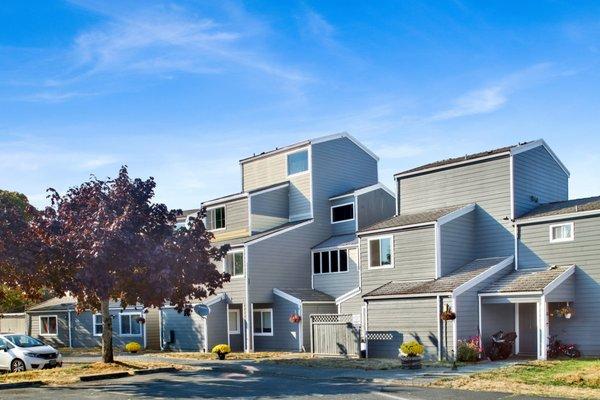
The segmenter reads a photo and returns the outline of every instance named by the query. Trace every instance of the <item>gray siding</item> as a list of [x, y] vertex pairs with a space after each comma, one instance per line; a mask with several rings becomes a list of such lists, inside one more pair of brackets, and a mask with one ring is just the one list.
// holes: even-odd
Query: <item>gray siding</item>
[[473, 211], [440, 226], [441, 266], [441, 275], [443, 276], [468, 263], [476, 258], [476, 247], [477, 239], [475, 235], [476, 228], [475, 223], [475, 212]]
[[289, 322], [289, 318], [292, 313], [300, 313], [299, 306], [279, 296], [274, 295], [274, 302], [271, 304], [254, 304], [254, 310], [261, 308], [273, 308], [273, 336], [254, 336], [255, 351], [299, 351], [299, 330], [301, 325]]
[[[549, 243], [549, 226], [553, 223], [543, 223], [531, 225], [520, 226], [519, 256], [519, 268], [538, 267], [556, 264], [561, 265], [573, 264], [577, 266], [574, 277], [575, 283], [575, 300], [573, 305], [576, 310], [572, 319], [563, 321], [565, 326], [561, 338], [568, 342], [577, 344], [584, 355], [591, 356], [600, 355], [600, 342], [597, 338], [597, 334], [600, 330], [600, 320], [597, 316], [597, 304], [600, 294], [600, 217], [589, 217], [572, 220], [574, 224], [574, 241], [558, 243]], [[552, 319], [550, 324], [556, 323], [556, 319]]]
[[230, 344], [232, 351], [236, 352], [240, 352], [244, 350], [244, 346], [243, 315], [243, 308], [242, 304], [229, 304], [229, 310], [238, 310], [239, 314], [239, 318], [238, 322], [240, 327], [240, 331], [239, 334], [230, 334], [229, 336]]
[[252, 195], [250, 199], [251, 203], [251, 229], [253, 233], [264, 231], [288, 222], [289, 216], [289, 185], [281, 188], [263, 193]]
[[514, 239], [510, 220], [505, 220], [511, 214], [510, 197], [510, 163], [508, 155], [504, 157], [399, 179], [399, 189], [400, 197], [399, 209], [401, 213], [409, 213], [449, 206], [474, 203], [479, 204], [476, 210], [477, 258], [500, 256], [508, 256], [514, 253]]
[[168, 349], [176, 351], [204, 351], [205, 341], [205, 330], [204, 326], [207, 321], [194, 312], [190, 316], [186, 316], [182, 313], [179, 313], [171, 308], [165, 308], [161, 310], [162, 314], [162, 320], [163, 340], [168, 341], [170, 337], [170, 331], [175, 331], [175, 343], [168, 345]]
[[[542, 145], [531, 150], [515, 155], [513, 160], [514, 176], [514, 186], [515, 216], [518, 217], [538, 206], [539, 204], [565, 200], [568, 200], [568, 176], [550, 154]], [[536, 197], [537, 201], [532, 200], [532, 196]]]
[[391, 281], [400, 281], [424, 279], [433, 279], [435, 276], [435, 230], [432, 225], [420, 228], [403, 230], [393, 233], [394, 261], [394, 267], [390, 268], [368, 269], [368, 238], [373, 237], [377, 237], [377, 235], [365, 236], [360, 238], [362, 281], [363, 292], [366, 293], [382, 285]]
[[[232, 277], [231, 280], [223, 285], [223, 288], [217, 290], [215, 295], [222, 293], [226, 293], [231, 302], [236, 303], [245, 303], [246, 283], [247, 265], [246, 268], [245, 275], [240, 277]], [[213, 261], [219, 271], [224, 272], [224, 264], [223, 260], [219, 261]], [[210, 296], [207, 300], [211, 299], [215, 296]]]
[[238, 237], [248, 236], [249, 232], [248, 209], [248, 198], [243, 198], [241, 199], [235, 200], [216, 206], [210, 206], [208, 209], [223, 206], [225, 206], [225, 228], [223, 229], [212, 231], [216, 241], [221, 241]]
[[361, 229], [372, 225], [382, 220], [386, 219], [395, 215], [395, 198], [382, 188], [359, 195], [357, 198], [358, 206], [357, 205], [358, 225], [359, 229]]
[[[457, 320], [449, 321], [445, 322], [440, 320], [440, 331], [441, 335], [440, 340], [440, 345], [442, 349], [442, 359], [451, 360], [453, 355], [454, 347], [454, 326], [457, 322]], [[446, 298], [441, 298], [441, 309], [438, 315], [449, 306], [453, 311], [455, 308], [453, 299], [445, 297]]]
[[344, 272], [321, 274], [317, 274], [313, 276], [313, 285], [314, 289], [324, 292], [336, 298], [346, 293], [359, 286], [358, 255], [358, 250], [356, 247], [348, 249], [348, 271]]
[[341, 199], [338, 199], [331, 201], [331, 206], [343, 205], [349, 203], [353, 204], [354, 210], [354, 219], [342, 222], [332, 223], [332, 235], [340, 235], [354, 233], [356, 230], [356, 211], [355, 196], [349, 196]]
[[289, 219], [293, 221], [308, 218], [311, 216], [311, 181], [310, 170], [309, 172], [288, 178], [290, 182], [289, 195]]
[[227, 315], [227, 299], [216, 303], [210, 306], [210, 313], [206, 319], [206, 338], [208, 346], [206, 350], [211, 351], [214, 346], [221, 344], [228, 344]]
[[344, 314], [351, 314], [355, 316], [355, 318], [362, 318], [362, 308], [364, 304], [362, 297], [363, 293], [362, 292], [345, 301], [339, 305], [339, 313]]
[[[72, 337], [73, 347], [96, 347], [101, 346], [101, 336], [93, 336], [93, 317], [94, 313], [88, 311], [77, 315], [74, 311], [71, 315], [72, 331]], [[120, 335], [120, 310], [111, 310], [110, 313], [113, 317], [113, 344], [116, 349], [123, 349], [126, 344], [130, 342], [138, 342], [143, 348], [144, 344], [144, 325], [141, 325], [141, 334], [133, 336], [124, 336]], [[126, 313], [135, 312], [132, 310], [127, 310]], [[138, 310], [137, 313], [141, 315]]]
[[495, 333], [501, 330], [505, 332], [515, 332], [515, 304], [482, 304], [482, 342], [486, 351], [489, 347], [491, 341], [490, 336]]
[[370, 358], [395, 358], [399, 356], [399, 349], [401, 344], [414, 339], [423, 344], [426, 349], [425, 358], [430, 359], [437, 359], [438, 337], [438, 313], [437, 298], [423, 298], [419, 299], [401, 299], [368, 301], [368, 353]]
[[[31, 312], [29, 320], [30, 326], [29, 328], [30, 336], [39, 339], [52, 346], [63, 347], [69, 346], [69, 335], [68, 312], [55, 312], [35, 313]], [[56, 336], [44, 336], [40, 335], [40, 316], [57, 316], [57, 321], [58, 327]]]
[[301, 323], [303, 331], [303, 346], [305, 351], [310, 352], [311, 350], [311, 333], [310, 316], [316, 314], [337, 314], [337, 307], [334, 303], [312, 304], [308, 304], [304, 303], [303, 308], [302, 323]]

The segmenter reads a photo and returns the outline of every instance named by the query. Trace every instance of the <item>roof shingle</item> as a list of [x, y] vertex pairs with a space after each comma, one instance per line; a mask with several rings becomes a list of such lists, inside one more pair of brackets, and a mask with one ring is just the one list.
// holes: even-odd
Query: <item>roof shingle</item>
[[354, 246], [358, 244], [358, 237], [354, 234], [347, 234], [341, 235], [333, 236], [313, 247], [313, 250], [325, 249], [329, 248], [342, 247]]
[[437, 221], [440, 218], [464, 207], [467, 205], [457, 205], [437, 209], [429, 210], [421, 212], [405, 214], [401, 214], [379, 222], [360, 230], [361, 233], [365, 232], [411, 225]]
[[308, 288], [276, 288], [279, 290], [287, 294], [304, 302], [309, 302], [320, 301], [331, 302], [335, 301], [335, 298], [327, 294], [320, 291]]
[[593, 197], [590, 197], [542, 204], [519, 218], [519, 220], [549, 216], [553, 216], [587, 211], [600, 210], [600, 196]]
[[514, 271], [496, 281], [486, 288], [481, 291], [481, 293], [496, 293], [535, 292], [541, 292], [553, 281], [572, 267], [573, 266], [554, 266], [544, 269], [527, 269]]

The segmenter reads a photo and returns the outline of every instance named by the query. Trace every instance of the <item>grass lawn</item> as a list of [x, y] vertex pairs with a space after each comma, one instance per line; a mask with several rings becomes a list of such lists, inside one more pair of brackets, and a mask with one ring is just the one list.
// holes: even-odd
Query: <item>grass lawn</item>
[[471, 390], [482, 390], [506, 392], [562, 397], [578, 399], [600, 399], [600, 360], [584, 359], [576, 360], [532, 361], [488, 372], [475, 374], [469, 377], [454, 379], [444, 379], [433, 384], [439, 386]]
[[116, 361], [115, 363], [109, 364], [104, 364], [100, 362], [81, 364], [68, 364], [61, 368], [11, 373], [0, 374], [0, 383], [11, 383], [29, 381], [41, 381], [45, 384], [52, 385], [59, 385], [75, 383], [79, 381], [80, 376], [123, 371], [132, 371], [138, 369], [142, 369], [162, 367], [175, 367], [181, 369], [181, 366], [163, 362], [140, 362], [134, 361], [122, 362]]

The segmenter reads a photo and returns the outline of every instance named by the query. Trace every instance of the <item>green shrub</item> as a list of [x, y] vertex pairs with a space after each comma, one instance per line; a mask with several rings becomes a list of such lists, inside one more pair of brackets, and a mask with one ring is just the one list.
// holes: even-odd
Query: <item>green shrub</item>
[[457, 361], [466, 362], [474, 362], [478, 361], [480, 350], [476, 343], [474, 343], [471, 341], [467, 341], [459, 340], [457, 348]]

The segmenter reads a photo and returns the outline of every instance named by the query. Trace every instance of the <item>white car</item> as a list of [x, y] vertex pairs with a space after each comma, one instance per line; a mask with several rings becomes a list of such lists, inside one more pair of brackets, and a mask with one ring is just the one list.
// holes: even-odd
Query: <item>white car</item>
[[0, 334], [0, 370], [5, 370], [13, 372], [20, 372], [28, 370], [53, 368], [62, 366], [62, 356], [57, 350], [35, 338], [25, 335], [8, 333], [4, 334]]

